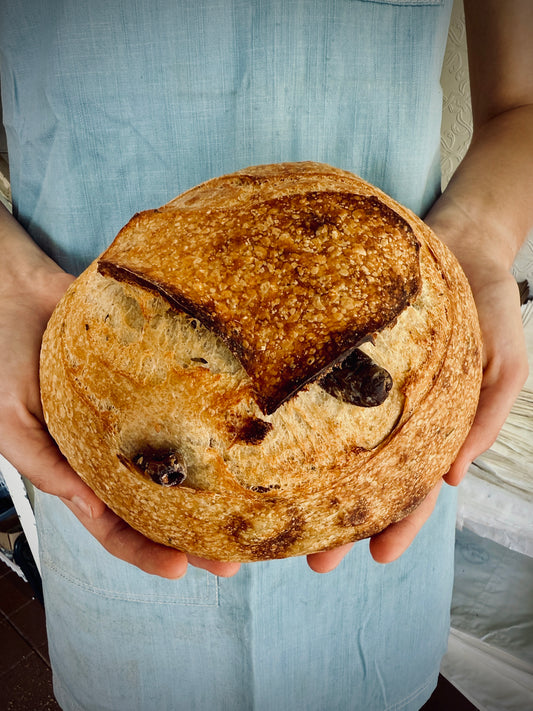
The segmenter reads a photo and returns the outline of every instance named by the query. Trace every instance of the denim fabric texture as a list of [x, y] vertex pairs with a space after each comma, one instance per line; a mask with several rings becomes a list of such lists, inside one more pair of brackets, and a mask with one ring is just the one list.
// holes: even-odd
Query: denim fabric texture
[[441, 656], [446, 652], [453, 567], [455, 489], [444, 488], [434, 515], [406, 554], [386, 567], [371, 561], [366, 540], [358, 543], [335, 572], [321, 576], [311, 572], [303, 558], [244, 565], [234, 578], [220, 579], [193, 567], [181, 581], [166, 581], [140, 572], [102, 551], [59, 500], [43, 493], [38, 496], [38, 516], [47, 610], [50, 656], [55, 674], [55, 690], [61, 706], [69, 711], [172, 711], [176, 710], [261, 711], [386, 711], [421, 708], [436, 684]]
[[[423, 216], [439, 193], [440, 75], [452, 2], [328, 0], [135, 0], [0, 0], [0, 70], [15, 214], [37, 242], [66, 269], [77, 274], [102, 251], [135, 212], [160, 205], [203, 180], [253, 164], [297, 160], [323, 161], [356, 172]], [[245, 565], [233, 579], [218, 579], [194, 568], [180, 581], [157, 580], [107, 555], [56, 498], [38, 493], [36, 499], [50, 648], [57, 698], [66, 711], [230, 711], [387, 711], [420, 708], [434, 688], [447, 640], [453, 569], [455, 493], [445, 487], [433, 516], [405, 556], [385, 567], [372, 562], [366, 541], [359, 542], [337, 570], [323, 577], [309, 571], [303, 558]]]

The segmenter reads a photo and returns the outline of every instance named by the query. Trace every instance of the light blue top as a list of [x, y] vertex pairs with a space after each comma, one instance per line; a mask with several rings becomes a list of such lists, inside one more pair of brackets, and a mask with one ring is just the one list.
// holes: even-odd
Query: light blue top
[[[292, 160], [320, 160], [358, 173], [422, 215], [439, 193], [440, 73], [452, 1], [262, 0], [0, 0], [0, 65], [15, 214], [39, 244], [64, 267], [78, 274], [113, 238], [135, 211], [160, 205], [200, 181], [253, 164]], [[383, 567], [371, 561], [366, 540], [357, 544], [338, 570], [324, 577], [311, 572], [302, 558], [243, 566], [236, 578], [224, 580], [194, 569], [180, 582], [154, 579], [107, 555], [54, 496], [36, 496], [51, 656], [57, 696], [66, 710], [270, 711], [379, 711], [419, 708], [430, 695], [446, 645], [453, 569], [454, 495], [445, 488], [433, 517], [407, 553], [396, 563]]]
[[362, 2], [351, 0], [205, 0], [134, 2], [101, 0], [5, 1], [0, 34], [4, 118], [8, 135], [12, 186], [18, 217], [44, 248], [63, 265], [78, 272], [111, 241], [123, 224], [138, 210], [158, 206], [201, 181], [252, 164], [291, 160], [318, 160], [353, 171], [376, 184], [417, 213], [425, 213], [439, 189], [439, 151], [442, 96], [439, 82], [450, 4], [436, 1]]

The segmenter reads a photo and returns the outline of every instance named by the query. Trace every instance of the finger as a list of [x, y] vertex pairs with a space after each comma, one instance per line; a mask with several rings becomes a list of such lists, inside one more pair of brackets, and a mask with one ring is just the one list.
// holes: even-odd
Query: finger
[[428, 495], [414, 511], [402, 520], [389, 526], [381, 532], [372, 537], [369, 544], [370, 552], [375, 561], [379, 563], [389, 563], [400, 557], [411, 544], [422, 527], [433, 511], [442, 485], [441, 479]]
[[528, 372], [528, 358], [519, 300], [519, 294], [515, 280], [509, 272], [506, 277], [490, 284], [490, 288], [486, 288], [477, 294], [476, 300], [483, 336], [484, 368], [482, 386], [477, 410], [473, 425], [455, 461], [444, 478], [449, 485], [457, 485], [463, 478], [473, 460], [492, 446], [527, 378]]
[[477, 411], [472, 427], [455, 460], [444, 477], [447, 484], [454, 486], [458, 485], [466, 474], [470, 465], [475, 459], [492, 446], [507, 417], [516, 396], [516, 392], [511, 393], [504, 385], [484, 388], [481, 393]]
[[87, 517], [81, 512], [69, 501], [63, 501], [87, 529], [109, 553], [133, 565], [149, 574], [172, 579], [183, 577], [186, 573], [188, 563], [208, 571], [217, 576], [228, 577], [235, 574], [241, 566], [237, 563], [227, 563], [207, 560], [194, 556], [189, 556], [181, 551], [153, 542], [132, 528], [128, 524], [106, 507], [103, 515], [96, 520]]
[[63, 500], [66, 506], [70, 509], [83, 525], [99, 542], [110, 554], [150, 574], [173, 579], [180, 578], [185, 575], [187, 568], [187, 557], [185, 553], [151, 541], [128, 525], [127, 523], [106, 507], [104, 513], [96, 519], [85, 516], [69, 500]]
[[191, 565], [205, 570], [219, 577], [231, 577], [237, 573], [240, 568], [240, 563], [232, 562], [224, 562], [209, 560], [188, 554], [188, 560]]
[[104, 513], [105, 505], [69, 465], [50, 436], [43, 428], [38, 419], [26, 411], [24, 413], [12, 418], [1, 426], [4, 445], [1, 451], [9, 462], [37, 488], [46, 493], [59, 496], [76, 504], [79, 510], [89, 517], [98, 517]]
[[348, 552], [350, 551], [354, 544], [352, 543], [348, 543], [330, 550], [315, 553], [307, 555], [307, 562], [309, 566], [314, 572], [321, 573], [326, 573], [330, 572], [338, 566]]
[[[11, 446], [3, 448], [3, 453], [18, 471], [29, 479], [31, 483], [43, 492], [59, 496], [79, 520], [99, 541], [108, 552], [138, 567], [146, 572], [170, 578], [178, 578], [185, 574], [187, 566], [187, 557], [184, 553], [150, 541], [130, 527], [110, 510], [82, 480], [63, 457], [53, 440], [43, 428], [37, 418], [26, 411], [22, 417], [12, 419], [11, 426], [4, 428], [5, 439]], [[235, 574], [239, 568], [239, 564], [205, 560], [195, 556], [190, 562], [217, 575], [226, 577]]]
[[527, 359], [515, 356], [512, 360], [507, 358], [505, 367], [492, 364], [486, 370], [474, 421], [469, 433], [448, 473], [443, 477], [449, 485], [458, 485], [466, 473], [474, 459], [490, 448], [494, 443], [527, 377], [528, 372]]

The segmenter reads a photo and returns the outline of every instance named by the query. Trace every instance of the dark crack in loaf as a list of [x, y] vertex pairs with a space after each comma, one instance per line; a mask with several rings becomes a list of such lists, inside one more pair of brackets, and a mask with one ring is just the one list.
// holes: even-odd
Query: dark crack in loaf
[[450, 466], [469, 429], [476, 408], [481, 376], [481, 346], [476, 314], [468, 284], [455, 259], [418, 217], [355, 175], [320, 164], [304, 163], [253, 167], [194, 187], [163, 207], [134, 216], [103, 255], [76, 280], [54, 312], [43, 341], [41, 361], [42, 403], [49, 430], [73, 467], [115, 512], [151, 539], [209, 558], [246, 561], [301, 555], [369, 536], [409, 513]]

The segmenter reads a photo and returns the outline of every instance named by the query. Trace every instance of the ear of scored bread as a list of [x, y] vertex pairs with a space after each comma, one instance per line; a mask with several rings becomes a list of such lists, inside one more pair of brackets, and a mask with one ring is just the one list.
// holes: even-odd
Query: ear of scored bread
[[157, 291], [172, 305], [196, 317], [225, 342], [250, 376], [259, 407], [267, 415], [370, 337], [395, 322], [401, 312], [413, 302], [420, 290], [419, 243], [409, 223], [394, 208], [391, 200], [351, 174], [319, 164], [303, 163], [254, 167], [211, 180], [187, 192], [161, 208], [134, 215], [98, 261], [99, 273]]

